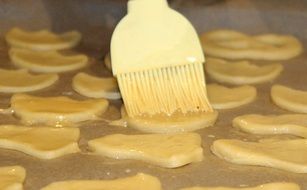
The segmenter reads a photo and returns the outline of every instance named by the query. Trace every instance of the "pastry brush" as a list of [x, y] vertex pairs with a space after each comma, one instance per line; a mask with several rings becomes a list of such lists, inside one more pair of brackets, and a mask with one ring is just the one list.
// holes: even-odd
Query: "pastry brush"
[[113, 33], [111, 41], [111, 55], [113, 75], [117, 78], [121, 94], [129, 117], [134, 117], [140, 115], [151, 115], [162, 114], [171, 115], [177, 112], [185, 114], [192, 112], [211, 112], [212, 108], [208, 102], [203, 67], [204, 57], [197, 33], [193, 27], [187, 19], [177, 12], [169, 7], [166, 0], [129, 0], [127, 14], [117, 25]]

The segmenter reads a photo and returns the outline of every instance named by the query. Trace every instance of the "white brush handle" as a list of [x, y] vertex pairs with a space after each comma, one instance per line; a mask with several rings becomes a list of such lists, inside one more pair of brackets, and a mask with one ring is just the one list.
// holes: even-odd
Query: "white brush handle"
[[120, 22], [117, 26], [113, 34], [111, 42], [111, 48], [112, 70], [115, 76], [120, 73], [127, 73], [169, 67], [194, 63], [204, 63], [204, 57], [197, 33], [188, 20], [174, 10], [169, 7], [166, 0], [129, 0], [128, 5], [128, 13]]
[[147, 13], [151, 11], [156, 11], [160, 9], [167, 8], [168, 8], [168, 5], [167, 0], [129, 0], [128, 3], [128, 13]]

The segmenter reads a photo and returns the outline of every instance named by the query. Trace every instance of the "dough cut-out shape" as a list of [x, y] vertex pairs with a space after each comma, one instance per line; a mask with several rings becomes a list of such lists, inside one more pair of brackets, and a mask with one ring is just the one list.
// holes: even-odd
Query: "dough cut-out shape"
[[294, 89], [281, 85], [273, 85], [271, 89], [271, 97], [274, 103], [278, 106], [284, 109], [295, 112], [300, 113], [307, 113], [307, 91], [298, 90]]
[[110, 52], [109, 52], [105, 55], [104, 59], [104, 63], [108, 69], [112, 71], [112, 66]]
[[75, 100], [65, 96], [49, 97], [41, 97], [24, 94], [14, 94], [11, 99], [11, 108], [14, 112], [14, 114], [21, 118], [24, 123], [31, 124], [36, 124], [41, 123], [53, 125], [58, 125], [60, 124], [67, 125], [84, 121], [98, 119], [96, 118], [107, 110], [109, 104], [106, 99], [98, 99], [80, 100]]
[[266, 138], [259, 139], [258, 142], [262, 143], [265, 142], [269, 142], [267, 143], [273, 142], [277, 142], [287, 140], [291, 140], [298, 139], [298, 138], [294, 136], [284, 135], [276, 135], [274, 136], [270, 136]]
[[77, 74], [73, 77], [72, 86], [75, 91], [84, 96], [94, 98], [99, 98], [116, 99], [120, 99], [121, 97], [116, 79], [112, 77], [105, 78], [93, 76], [82, 72]]
[[177, 113], [173, 114], [172, 116], [158, 115], [147, 117], [149, 116], [137, 116], [132, 118], [128, 116], [125, 110], [124, 105], [121, 110], [122, 119], [126, 121], [127, 126], [138, 130], [143, 132], [150, 133], [157, 133], [172, 134], [185, 132], [189, 132], [197, 130], [208, 127], [213, 126], [218, 116], [218, 111], [209, 112], [191, 113], [184, 115]]
[[84, 67], [88, 64], [88, 58], [85, 54], [69, 55], [64, 55], [56, 51], [44, 51], [40, 52], [24, 49], [11, 48], [9, 52], [10, 58], [15, 65], [19, 67], [28, 69], [35, 72], [48, 73], [58, 73], [72, 71], [80, 69]]
[[237, 87], [229, 88], [221, 85], [215, 84], [208, 84], [207, 87], [208, 98], [210, 103], [214, 109], [227, 109], [234, 108], [250, 103], [255, 100], [257, 95], [257, 91], [255, 87], [247, 85]]
[[194, 187], [179, 189], [182, 190], [300, 190], [300, 186], [294, 183], [278, 182], [274, 182], [276, 183], [271, 183], [263, 184], [258, 186], [252, 187], [241, 187], [237, 188], [233, 187]]
[[275, 168], [297, 173], [307, 173], [307, 139], [284, 140], [280, 141], [276, 141], [248, 142], [232, 139], [221, 139], [213, 142], [211, 149], [214, 154], [219, 157], [227, 161], [235, 164], [250, 165], [263, 166]]
[[28, 49], [40, 51], [57, 50], [66, 49], [71, 48], [75, 46], [80, 42], [81, 38], [81, 34], [77, 31], [71, 31], [59, 34], [56, 34], [47, 30], [32, 31], [28, 31], [18, 28], [12, 28], [5, 36], [6, 40], [10, 46], [15, 47]]
[[59, 78], [60, 77], [56, 74], [32, 74], [28, 72], [28, 71], [24, 69], [14, 70], [10, 70], [0, 69], [0, 92], [7, 93], [14, 93], [27, 92], [39, 90], [46, 88], [54, 84]]
[[274, 60], [286, 60], [294, 57], [302, 53], [303, 49], [301, 42], [293, 36], [289, 35], [267, 34], [258, 35], [252, 36], [233, 30], [225, 30], [221, 29], [205, 33], [201, 37], [201, 41], [205, 54], [212, 56], [220, 57], [228, 59], [251, 59]]
[[54, 182], [41, 189], [42, 190], [99, 190], [97, 189], [104, 190], [162, 190], [161, 184], [158, 178], [155, 177], [147, 174], [139, 173], [134, 176], [133, 176], [111, 180], [76, 180], [64, 181]]
[[253, 134], [265, 135], [282, 134], [288, 134], [297, 136], [307, 138], [307, 114], [294, 114], [272, 115], [268, 115], [268, 116], [253, 114], [245, 115], [236, 117], [233, 121], [233, 126], [245, 132]]
[[210, 77], [219, 82], [224, 83], [239, 85], [246, 84], [256, 84], [271, 81], [277, 77], [281, 73], [283, 69], [282, 65], [277, 63], [262, 65], [264, 66], [260, 66], [253, 64], [248, 61], [242, 61], [230, 62], [225, 60], [213, 58], [209, 58], [206, 60], [205, 67], [206, 71]]
[[90, 149], [97, 154], [100, 155], [117, 159], [130, 159], [141, 160], [156, 165], [163, 167], [170, 168], [174, 168], [178, 167], [194, 162], [198, 162], [203, 160], [203, 150], [201, 146], [201, 137], [196, 133], [182, 133], [180, 134], [156, 134], [134, 135], [129, 135], [117, 134], [105, 136], [100, 138], [94, 139], [88, 142]]
[[68, 154], [79, 152], [78, 142], [80, 133], [78, 128], [72, 128], [68, 127], [62, 128], [47, 127], [43, 126], [32, 127], [12, 125], [0, 125], [0, 148], [16, 150], [35, 157], [42, 159], [51, 159], [59, 157]]
[[15, 165], [17, 166], [8, 166], [0, 167], [0, 189], [3, 190], [23, 190], [23, 183], [25, 179], [26, 175], [26, 171], [23, 167], [19, 166]]

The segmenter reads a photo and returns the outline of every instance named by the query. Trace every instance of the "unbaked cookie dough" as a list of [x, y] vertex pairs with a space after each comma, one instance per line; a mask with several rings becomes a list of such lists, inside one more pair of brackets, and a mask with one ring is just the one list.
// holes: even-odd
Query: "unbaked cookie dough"
[[118, 134], [110, 135], [95, 139], [89, 141], [88, 144], [91, 150], [97, 154], [100, 155], [117, 159], [132, 159], [144, 161], [156, 165], [163, 167], [170, 168], [174, 168], [178, 167], [194, 162], [198, 162], [203, 160], [203, 150], [201, 146], [201, 137], [196, 133], [182, 133], [180, 134], [156, 134], [134, 135], [128, 135]]
[[10, 149], [19, 151], [32, 156], [42, 159], [51, 159], [59, 157], [68, 154], [79, 152], [78, 143], [80, 133], [78, 128], [57, 128], [40, 126], [36, 127], [31, 127], [12, 125], [0, 125], [0, 148]]
[[108, 69], [112, 71], [112, 67], [111, 60], [110, 52], [109, 52], [105, 55], [104, 59], [104, 63], [107, 68]]
[[41, 97], [24, 94], [14, 94], [11, 99], [11, 108], [14, 112], [14, 114], [21, 118], [24, 123], [31, 124], [35, 124], [42, 123], [50, 125], [67, 125], [84, 121], [97, 119], [99, 115], [103, 114], [107, 109], [109, 104], [106, 99], [92, 99], [80, 101], [71, 99], [65, 96], [49, 97]]
[[[176, 133], [189, 132], [208, 127], [213, 126], [218, 116], [218, 111], [209, 112], [189, 113], [184, 115], [179, 113], [175, 113], [171, 116], [160, 115], [150, 116], [137, 116], [132, 118], [127, 116], [124, 106], [122, 106], [121, 111], [122, 119], [119, 123], [125, 124], [129, 127], [136, 129], [143, 132], [150, 133], [157, 133], [172, 134]], [[126, 121], [127, 122], [123, 122], [123, 120]]]
[[272, 141], [252, 142], [248, 142], [232, 139], [221, 139], [213, 142], [211, 149], [214, 154], [222, 159], [232, 163], [246, 165], [253, 165], [270, 167], [284, 170], [297, 173], [307, 173], [307, 139], [284, 140], [280, 141]]
[[207, 87], [208, 98], [210, 103], [214, 109], [227, 109], [234, 108], [250, 103], [255, 100], [257, 95], [257, 91], [255, 87], [247, 85], [231, 88], [216, 84], [208, 84]]
[[269, 115], [267, 116], [254, 114], [245, 115], [239, 116], [234, 119], [232, 123], [234, 127], [238, 128], [243, 131], [253, 134], [265, 135], [280, 134], [288, 134], [297, 136], [307, 138], [307, 114], [295, 114], [273, 115]]
[[3, 190], [23, 190], [23, 183], [25, 179], [26, 176], [26, 172], [24, 168], [20, 166], [6, 166], [4, 167], [0, 167], [0, 189]]
[[303, 47], [300, 41], [293, 36], [289, 35], [267, 34], [252, 36], [233, 30], [225, 30], [221, 29], [205, 33], [201, 37], [201, 41], [205, 54], [207, 55], [225, 58], [228, 59], [251, 59], [274, 60], [286, 60], [294, 57], [298, 55], [303, 52]]
[[64, 55], [56, 51], [42, 51], [40, 52], [24, 49], [11, 48], [9, 52], [10, 58], [15, 65], [19, 67], [28, 69], [35, 72], [48, 73], [58, 73], [72, 71], [80, 69], [84, 67], [88, 64], [88, 58], [85, 54], [68, 55]]
[[154, 190], [162, 190], [161, 184], [158, 178], [155, 177], [147, 174], [139, 173], [134, 176], [122, 178], [111, 180], [75, 180], [55, 182], [50, 184], [40, 190], [100, 190]]
[[118, 99], [122, 98], [121, 97], [118, 87], [116, 79], [112, 77], [106, 78], [98, 77], [94, 76], [81, 72], [80, 72], [73, 77], [72, 84], [73, 89], [80, 94], [87, 97], [96, 98]]
[[79, 43], [81, 39], [81, 35], [80, 33], [76, 31], [72, 31], [60, 34], [56, 34], [51, 32], [47, 30], [33, 31], [26, 31], [22, 29], [18, 28], [13, 28], [6, 34], [5, 38], [8, 44], [13, 47], [23, 48], [28, 49], [41, 51], [54, 50], [58, 50], [71, 48], [75, 46]]
[[284, 109], [295, 112], [300, 113], [307, 113], [307, 91], [303, 91], [294, 89], [281, 85], [273, 85], [271, 89], [271, 97], [274, 103], [278, 106]]
[[60, 77], [56, 74], [32, 74], [28, 72], [28, 71], [24, 69], [16, 70], [12, 70], [0, 69], [0, 92], [5, 93], [12, 93], [27, 92], [39, 90], [46, 88], [54, 84], [59, 78]]
[[262, 83], [274, 80], [283, 70], [283, 66], [277, 63], [262, 65], [264, 66], [260, 66], [253, 64], [248, 61], [240, 61], [230, 62], [222, 59], [210, 58], [206, 59], [205, 67], [206, 71], [210, 77], [219, 82], [224, 83], [239, 85], [246, 84], [255, 84]]
[[242, 187], [238, 188], [230, 187], [194, 187], [179, 189], [182, 190], [300, 190], [300, 186], [294, 183], [278, 182], [275, 183], [271, 183], [263, 184], [258, 186], [252, 187]]

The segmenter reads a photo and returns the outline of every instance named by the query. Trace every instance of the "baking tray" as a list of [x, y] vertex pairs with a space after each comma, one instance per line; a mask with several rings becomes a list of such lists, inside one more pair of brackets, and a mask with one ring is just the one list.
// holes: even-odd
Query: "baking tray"
[[[271, 182], [285, 181], [298, 183], [302, 189], [307, 189], [307, 174], [297, 174], [276, 169], [253, 166], [244, 166], [227, 163], [213, 155], [209, 150], [210, 146], [215, 139], [228, 138], [241, 139], [251, 141], [256, 141], [261, 138], [268, 138], [272, 136], [249, 135], [231, 127], [231, 122], [234, 117], [243, 114], [257, 113], [262, 114], [279, 114], [288, 112], [279, 108], [272, 103], [269, 95], [270, 87], [275, 83], [287, 85], [297, 89], [307, 90], [307, 60], [307, 55], [305, 51], [302, 55], [288, 61], [280, 61], [285, 66], [282, 75], [272, 82], [256, 85], [258, 92], [257, 100], [251, 104], [234, 109], [219, 111], [219, 118], [214, 126], [196, 131], [202, 136], [205, 160], [175, 169], [166, 169], [138, 161], [128, 160], [116, 160], [93, 155], [88, 152], [86, 144], [88, 140], [109, 134], [117, 133], [130, 134], [140, 134], [141, 132], [132, 129], [107, 125], [105, 121], [86, 122], [80, 127], [81, 133], [80, 145], [82, 153], [73, 154], [50, 160], [41, 160], [16, 151], [0, 149], [0, 166], [19, 164], [27, 169], [27, 175], [25, 183], [25, 190], [36, 190], [54, 181], [77, 179], [113, 179], [133, 175], [138, 172], [142, 172], [156, 176], [160, 179], [165, 190], [173, 190], [184, 187], [197, 185], [210, 186], [251, 186]], [[110, 72], [106, 69], [103, 63], [103, 57], [109, 50], [110, 37], [117, 22], [126, 12], [126, 1], [120, 0], [67, 0], [63, 1], [49, 0], [0, 0], [0, 33], [2, 37], [0, 45], [0, 63], [3, 68], [16, 68], [10, 64], [7, 52], [7, 47], [2, 36], [12, 27], [17, 26], [27, 29], [35, 30], [46, 28], [59, 32], [75, 29], [80, 31], [83, 35], [82, 43], [75, 50], [88, 54], [91, 58], [91, 65], [81, 71], [100, 76], [111, 76]], [[172, 0], [171, 5], [190, 19], [199, 33], [220, 28], [231, 28], [252, 34], [269, 33], [291, 34], [296, 36], [303, 42], [305, 47], [307, 43], [307, 30], [306, 26], [307, 14], [307, 5], [305, 0], [272, 0], [268, 1], [262, 0], [253, 1], [249, 0], [209, 1], [196, 1]], [[30, 94], [46, 96], [67, 95], [77, 99], [86, 99], [73, 91], [71, 87], [71, 79], [76, 72], [60, 74], [60, 82], [50, 88]], [[19, 120], [12, 116], [0, 115], [0, 124], [20, 124]], [[11, 95], [2, 94], [0, 101], [2, 108], [9, 107], [9, 100]], [[112, 111], [105, 116], [110, 119], [116, 119], [120, 114], [116, 111]], [[121, 101], [111, 101], [112, 105], [119, 107]], [[258, 64], [268, 64], [264, 61], [257, 61]], [[207, 77], [207, 83], [215, 82]]]

